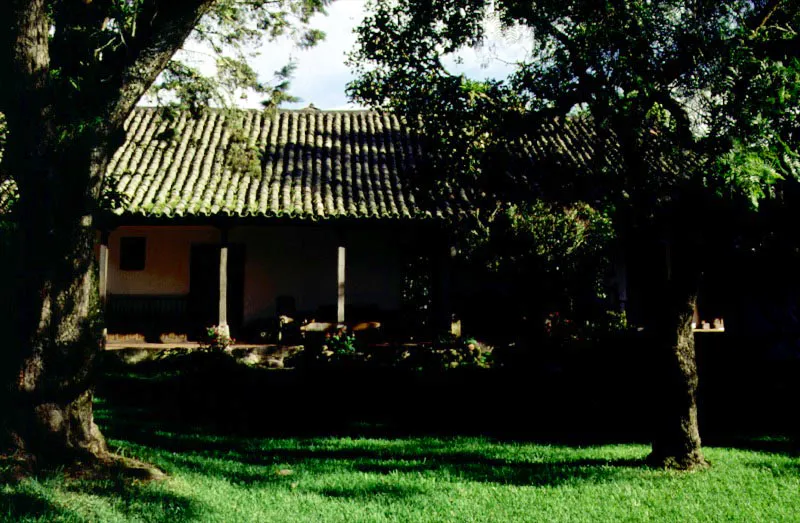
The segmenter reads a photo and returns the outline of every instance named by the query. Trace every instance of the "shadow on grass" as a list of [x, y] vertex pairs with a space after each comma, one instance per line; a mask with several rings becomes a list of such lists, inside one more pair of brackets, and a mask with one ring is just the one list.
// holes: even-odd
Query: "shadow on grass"
[[75, 515], [38, 494], [24, 491], [18, 491], [16, 492], [0, 492], [0, 521], [15, 521], [34, 520], [49, 521], [57, 519], [66, 519]]
[[533, 463], [519, 462], [508, 462], [476, 458], [472, 460], [457, 455], [446, 456], [444, 460], [423, 458], [423, 463], [411, 463], [381, 462], [355, 465], [355, 468], [363, 472], [386, 474], [398, 472], [411, 473], [422, 473], [430, 471], [443, 472], [448, 476], [462, 478], [469, 481], [524, 486], [557, 486], [562, 484], [583, 481], [598, 483], [622, 479], [627, 469], [644, 469], [644, 460], [623, 459], [611, 460], [590, 459]]
[[[457, 446], [434, 448], [409, 445], [392, 446], [378, 450], [367, 448], [302, 448], [270, 443], [264, 447], [256, 438], [355, 436], [391, 439], [424, 435], [488, 435], [508, 441], [526, 441], [578, 445], [647, 441], [650, 406], [638, 388], [610, 386], [608, 378], [594, 384], [608, 388], [596, 389], [582, 382], [582, 376], [540, 376], [538, 380], [495, 372], [438, 373], [418, 374], [391, 371], [310, 373], [246, 368], [214, 355], [197, 355], [180, 363], [177, 359], [118, 368], [101, 383], [98, 394], [108, 400], [108, 413], [98, 413], [107, 437], [143, 446], [173, 466], [226, 476], [245, 484], [280, 481], [266, 469], [263, 474], [242, 471], [241, 465], [272, 467], [284, 464], [312, 471], [329, 471], [331, 467], [377, 474], [435, 472], [474, 481], [522, 485], [555, 485], [572, 481], [613, 481], [645, 469], [643, 460], [578, 460], [535, 463], [497, 459], [485, 454], [459, 451]], [[791, 443], [743, 439], [724, 446], [766, 452], [793, 453]]]
[[66, 490], [76, 493], [102, 497], [108, 501], [114, 510], [127, 517], [135, 520], [142, 519], [150, 521], [189, 520], [195, 520], [204, 514], [202, 506], [195, 500], [160, 489], [151, 487], [146, 484], [135, 483], [122, 479], [71, 482], [67, 484]]
[[712, 440], [713, 446], [724, 446], [739, 449], [764, 453], [779, 454], [791, 457], [800, 457], [800, 446], [797, 441], [790, 437], [784, 436], [774, 436], [770, 437], [748, 437], [722, 438], [717, 441]]
[[204, 515], [203, 506], [194, 499], [178, 495], [163, 489], [157, 484], [144, 483], [125, 477], [84, 478], [78, 479], [67, 476], [62, 472], [43, 472], [35, 476], [23, 480], [0, 484], [0, 521], [87, 521], [103, 521], [112, 515], [133, 520], [161, 521], [180, 520], [196, 520]]
[[[160, 461], [172, 470], [190, 470], [221, 477], [243, 484], [288, 484], [294, 479], [277, 476], [274, 471], [283, 467], [300, 470], [307, 474], [315, 474], [348, 471], [385, 475], [394, 474], [434, 474], [476, 482], [531, 486], [553, 486], [576, 481], [604, 482], [618, 480], [645, 469], [644, 459], [585, 459], [532, 462], [525, 459], [514, 460], [495, 457], [489, 445], [486, 453], [460, 448], [460, 442], [427, 438], [391, 439], [381, 443], [349, 441], [340, 449], [336, 441], [266, 440], [233, 436], [205, 435], [178, 425], [158, 426], [136, 423], [132, 424], [111, 421], [106, 430], [107, 434], [158, 453]], [[360, 497], [359, 490], [342, 489], [339, 493], [331, 491], [324, 495], [344, 497]], [[253, 466], [261, 468], [261, 473], [252, 471]], [[401, 495], [400, 491], [385, 495]]]
[[[418, 435], [477, 435], [580, 445], [643, 441], [642, 411], [627, 403], [628, 395], [600, 400], [598, 392], [588, 396], [565, 383], [559, 386], [547, 380], [527, 381], [509, 380], [504, 374], [478, 371], [417, 373], [385, 369], [373, 372], [337, 371], [326, 372], [280, 371], [235, 367], [209, 358], [204, 367], [181, 370], [157, 367], [153, 362], [138, 373], [130, 370], [106, 375], [98, 388], [98, 396], [106, 399], [110, 407], [131, 409], [154, 423], [178, 422], [215, 433], [268, 437], [301, 437], [319, 435], [390, 437]], [[487, 395], [475, 391], [493, 391]]]

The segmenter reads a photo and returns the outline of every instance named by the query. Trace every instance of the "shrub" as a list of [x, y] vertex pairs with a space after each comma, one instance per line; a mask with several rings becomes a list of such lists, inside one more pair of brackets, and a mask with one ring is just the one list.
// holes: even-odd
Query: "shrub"
[[470, 367], [485, 368], [490, 367], [490, 362], [491, 348], [483, 345], [473, 338], [465, 337], [466, 338], [452, 340], [452, 342], [436, 348], [440, 355], [441, 365], [446, 368]]
[[347, 333], [346, 328], [340, 328], [335, 332], [326, 334], [322, 347], [322, 356], [328, 360], [337, 361], [352, 359], [356, 354], [355, 335]]
[[621, 336], [636, 330], [628, 321], [626, 313], [607, 310], [593, 317], [581, 320], [572, 319], [557, 312], [549, 313], [544, 322], [544, 331], [546, 339], [561, 346], [579, 343], [595, 343]]
[[227, 349], [236, 342], [230, 335], [229, 329], [227, 325], [216, 325], [207, 328], [206, 338], [201, 345], [200, 349], [207, 351], [222, 351]]
[[492, 348], [481, 343], [470, 337], [460, 338], [447, 334], [438, 337], [433, 347], [425, 347], [421, 346], [401, 351], [397, 360], [391, 364], [421, 371], [463, 368], [488, 368], [492, 366], [491, 356]]

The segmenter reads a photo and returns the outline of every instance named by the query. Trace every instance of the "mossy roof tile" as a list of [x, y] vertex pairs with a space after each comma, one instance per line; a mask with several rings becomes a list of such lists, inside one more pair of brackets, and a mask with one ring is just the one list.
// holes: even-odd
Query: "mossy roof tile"
[[236, 116], [220, 111], [210, 110], [196, 117], [183, 113], [170, 120], [157, 108], [137, 108], [126, 122], [127, 139], [111, 160], [108, 173], [123, 197], [123, 207], [115, 210], [116, 214], [182, 216], [288, 216], [297, 218], [322, 219], [342, 217], [399, 219], [429, 216], [428, 210], [417, 208], [411, 189], [415, 166], [413, 158], [406, 158], [418, 145], [393, 115], [363, 111], [281, 111], [272, 115], [250, 110]]
[[[203, 216], [280, 217], [315, 220], [339, 218], [405, 219], [455, 216], [470, 198], [468, 188], [447, 186], [437, 191], [437, 196], [420, 194], [415, 189], [418, 168], [423, 164], [424, 152], [416, 134], [393, 114], [367, 111], [280, 111], [270, 114], [255, 111], [231, 112], [209, 109], [195, 116], [183, 112], [170, 119], [159, 108], [136, 108], [126, 123], [126, 139], [109, 163], [108, 174], [123, 202], [121, 208], [111, 209], [118, 215], [181, 217]], [[587, 117], [546, 121], [526, 139], [515, 140], [508, 145], [529, 158], [518, 175], [521, 183], [534, 183], [538, 164], [579, 171], [588, 175], [619, 172], [624, 163], [614, 134], [601, 134]], [[645, 159], [656, 168], [675, 173], [684, 172], [686, 162], [655, 157]], [[13, 182], [0, 180], [0, 214], [4, 213], [17, 192]]]

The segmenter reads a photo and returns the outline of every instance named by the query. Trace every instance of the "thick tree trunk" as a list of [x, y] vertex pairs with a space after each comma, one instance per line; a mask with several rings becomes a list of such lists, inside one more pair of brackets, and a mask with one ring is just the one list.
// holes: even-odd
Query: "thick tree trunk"
[[663, 333], [666, 339], [660, 340], [658, 350], [664, 352], [659, 362], [661, 378], [658, 382], [660, 388], [656, 392], [658, 405], [656, 426], [651, 454], [647, 460], [655, 466], [679, 469], [692, 469], [706, 467], [707, 463], [702, 453], [698, 422], [697, 396], [698, 376], [695, 352], [694, 336], [691, 326], [695, 296], [687, 296], [686, 304], [683, 310], [674, 312], [674, 330], [671, 334]]
[[105, 442], [93, 420], [91, 383], [94, 363], [102, 345], [102, 327], [95, 273], [94, 250], [96, 235], [92, 220], [99, 201], [107, 162], [123, 137], [123, 121], [212, 4], [213, 0], [152, 3], [142, 7], [134, 24], [137, 29], [116, 54], [109, 48], [101, 60], [101, 49], [86, 49], [82, 39], [71, 52], [59, 52], [59, 38], [73, 39], [75, 34], [92, 30], [92, 21], [105, 24], [101, 11], [77, 11], [90, 5], [56, 8], [47, 0], [3, 0], [0, 4], [0, 17], [5, 25], [0, 29], [0, 106], [8, 133], [2, 160], [3, 174], [12, 176], [20, 193], [15, 206], [16, 231], [12, 249], [1, 253], [4, 264], [13, 259], [9, 285], [0, 286], [0, 324], [6, 337], [0, 355], [0, 377], [4, 386], [0, 394], [0, 428], [12, 453], [30, 462], [73, 462], [78, 458], [108, 458]]
[[684, 470], [703, 468], [708, 466], [702, 451], [699, 433], [697, 399], [698, 377], [692, 321], [699, 281], [699, 272], [695, 254], [689, 248], [669, 257], [666, 280], [661, 291], [655, 295], [657, 303], [653, 310], [656, 314], [650, 326], [652, 345], [651, 350], [656, 350], [655, 411], [654, 435], [651, 454], [647, 460], [653, 466]]
[[5, 116], [9, 133], [3, 157], [3, 168], [14, 177], [21, 196], [15, 207], [16, 233], [13, 252], [2, 253], [13, 260], [11, 278], [2, 297], [8, 310], [4, 317], [6, 341], [0, 355], [3, 377], [1, 426], [7, 450], [27, 462], [72, 462], [78, 457], [104, 457], [107, 453], [105, 442], [92, 418], [91, 370], [101, 342], [93, 262], [94, 233], [90, 216], [108, 156], [102, 132], [87, 133], [72, 142], [57, 133], [49, 85], [48, 4], [42, 0], [14, 1], [2, 5], [10, 29], [2, 33], [3, 71], [9, 80], [3, 87]]
[[[39, 189], [44, 201], [31, 201], [22, 194], [19, 202], [16, 277], [9, 318], [11, 335], [3, 354], [6, 390], [3, 425], [8, 447], [19, 458], [41, 462], [70, 462], [79, 459], [107, 457], [106, 445], [93, 419], [91, 386], [94, 363], [102, 345], [102, 330], [94, 258], [96, 235], [89, 216], [81, 212], [84, 206], [72, 199], [57, 176], [47, 177], [54, 187], [50, 190]], [[50, 212], [42, 212], [41, 205], [46, 205]]]

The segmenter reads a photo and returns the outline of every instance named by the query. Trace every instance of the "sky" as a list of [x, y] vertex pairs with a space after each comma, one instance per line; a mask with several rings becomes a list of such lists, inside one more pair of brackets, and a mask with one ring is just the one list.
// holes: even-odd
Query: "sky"
[[[354, 30], [365, 16], [365, 0], [336, 0], [327, 9], [327, 15], [316, 15], [311, 22], [311, 26], [326, 32], [326, 39], [313, 48], [306, 50], [297, 49], [288, 39], [282, 39], [265, 47], [260, 55], [252, 62], [262, 81], [268, 81], [273, 78], [274, 72], [284, 66], [290, 58], [296, 62], [297, 66], [289, 93], [303, 100], [295, 104], [284, 104], [284, 108], [302, 108], [312, 104], [322, 110], [359, 108], [347, 99], [344, 86], [354, 77], [345, 62], [347, 52], [356, 44]], [[510, 63], [524, 58], [529, 52], [524, 39], [502, 34], [497, 30], [489, 29], [487, 44], [480, 49], [468, 49], [460, 53], [461, 63], [457, 64], [454, 58], [444, 62], [453, 73], [462, 73], [476, 79], [505, 77], [511, 69]], [[243, 104], [249, 107], [259, 107], [260, 98], [251, 97]]]

